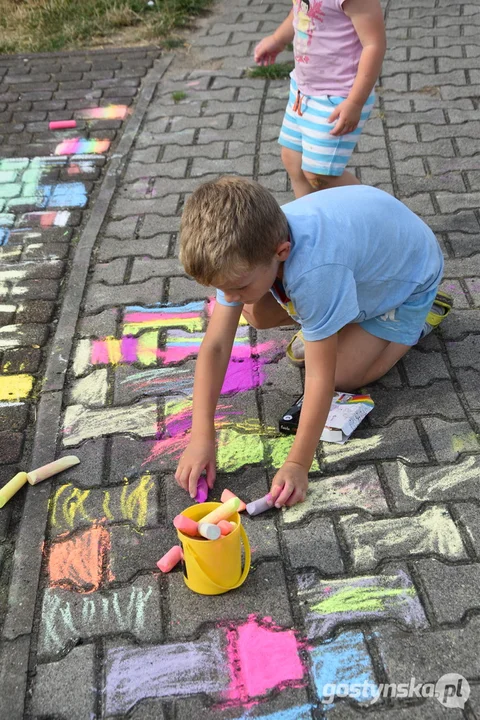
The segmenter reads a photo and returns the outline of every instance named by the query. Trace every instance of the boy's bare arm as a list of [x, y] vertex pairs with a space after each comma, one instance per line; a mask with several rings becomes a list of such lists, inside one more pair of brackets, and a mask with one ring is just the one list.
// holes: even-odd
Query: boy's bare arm
[[235, 335], [243, 306], [228, 307], [216, 303], [204, 338], [199, 351], [195, 371], [193, 398], [193, 411], [191, 437], [188, 445], [179, 462], [175, 476], [178, 483], [194, 497], [198, 478], [203, 471], [207, 470], [207, 482], [212, 488], [215, 478], [215, 434], [214, 419], [215, 411], [227, 368]]
[[305, 391], [300, 420], [295, 440], [284, 464], [273, 479], [271, 491], [277, 507], [284, 505], [291, 505], [304, 500], [308, 482], [308, 475], [321, 434], [325, 425], [334, 391], [337, 350], [337, 334], [320, 341], [305, 342]]
[[327, 121], [332, 122], [338, 118], [338, 121], [331, 135], [340, 135], [352, 132], [357, 126], [360, 119], [362, 109], [371, 93], [379, 76], [386, 48], [385, 29], [382, 9], [379, 0], [345, 0], [343, 7], [345, 14], [350, 17], [362, 45], [362, 51], [355, 80], [346, 100], [339, 105]]
[[254, 59], [257, 64], [264, 65], [269, 65], [274, 63], [278, 54], [283, 51], [288, 43], [292, 42], [294, 36], [293, 19], [293, 8], [285, 19], [273, 34], [263, 38], [255, 48], [254, 55]]

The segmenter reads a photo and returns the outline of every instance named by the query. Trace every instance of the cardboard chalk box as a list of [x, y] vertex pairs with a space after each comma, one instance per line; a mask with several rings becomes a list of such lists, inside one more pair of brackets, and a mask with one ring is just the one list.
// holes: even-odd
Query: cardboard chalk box
[[[323, 441], [344, 444], [363, 419], [374, 407], [373, 401], [369, 395], [356, 395], [347, 393], [335, 392], [330, 408], [325, 427], [320, 438]], [[304, 397], [302, 394], [283, 416], [279, 422], [279, 430], [284, 433], [295, 434], [297, 430]]]

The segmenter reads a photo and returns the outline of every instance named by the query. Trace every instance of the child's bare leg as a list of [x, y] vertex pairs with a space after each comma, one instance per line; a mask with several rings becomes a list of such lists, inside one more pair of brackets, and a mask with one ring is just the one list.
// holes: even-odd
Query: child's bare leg
[[345, 391], [355, 390], [380, 378], [388, 372], [406, 353], [411, 347], [403, 344], [386, 341], [369, 333], [357, 324], [351, 324], [344, 327], [338, 334], [337, 359], [335, 385], [338, 390]]
[[269, 291], [257, 303], [250, 305], [244, 305], [242, 312], [243, 316], [251, 326], [257, 329], [266, 329], [286, 325], [297, 325], [284, 309], [275, 299]]
[[301, 167], [302, 157], [301, 153], [286, 147], [282, 145], [281, 154], [282, 161], [291, 181], [293, 191], [296, 199], [302, 197], [315, 191], [314, 187], [309, 182], [306, 177], [304, 172]]
[[350, 185], [357, 185], [361, 184], [355, 175], [345, 170], [341, 176], [333, 176], [316, 174], [303, 170], [304, 175], [308, 181], [315, 190], [319, 190]]

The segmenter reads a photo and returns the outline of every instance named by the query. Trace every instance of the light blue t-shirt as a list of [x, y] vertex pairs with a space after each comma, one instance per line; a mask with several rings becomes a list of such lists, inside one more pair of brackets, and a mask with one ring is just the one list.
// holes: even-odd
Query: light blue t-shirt
[[[368, 186], [347, 186], [315, 192], [281, 207], [287, 218], [290, 232], [291, 251], [284, 265], [282, 281], [287, 300], [274, 287], [270, 290], [277, 300], [302, 327], [305, 339], [309, 341], [321, 340], [332, 335], [350, 322], [360, 322], [386, 314], [438, 284], [443, 271], [443, 257], [435, 236], [425, 223], [402, 203], [384, 191]], [[242, 303], [227, 303], [222, 291], [217, 290], [217, 302], [226, 305], [237, 305]]]

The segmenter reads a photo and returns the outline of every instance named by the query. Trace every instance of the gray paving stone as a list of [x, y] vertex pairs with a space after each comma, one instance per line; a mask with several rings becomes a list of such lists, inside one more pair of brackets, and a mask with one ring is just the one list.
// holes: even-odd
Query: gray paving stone
[[155, 461], [148, 462], [148, 459], [155, 445], [155, 441], [147, 440], [141, 440], [125, 435], [118, 434], [112, 438], [112, 448], [110, 458], [110, 465], [109, 472], [104, 474], [104, 482], [109, 484], [123, 482], [125, 478], [130, 479], [138, 477], [139, 474], [150, 471], [159, 471]]
[[151, 239], [120, 241], [114, 238], [108, 238], [101, 241], [98, 253], [98, 259], [103, 262], [113, 260], [118, 257], [141, 256], [147, 256], [151, 258], [166, 258], [168, 252], [170, 239], [170, 234], [160, 234]]
[[387, 425], [392, 419], [411, 417], [411, 408], [415, 408], [418, 415], [429, 415], [436, 414], [452, 419], [464, 419], [464, 412], [450, 382], [438, 381], [427, 389], [417, 388], [410, 390], [406, 388], [400, 391], [376, 389], [374, 393], [375, 409], [368, 417], [374, 427]]
[[97, 263], [92, 276], [92, 283], [100, 283], [102, 282], [108, 285], [121, 285], [124, 281], [127, 264], [127, 258], [119, 258], [106, 263]]
[[73, 454], [79, 458], [80, 463], [57, 475], [55, 482], [59, 485], [66, 483], [70, 483], [81, 488], [88, 488], [97, 486], [102, 483], [104, 466], [106, 453], [106, 441], [104, 437], [99, 439], [87, 441], [73, 452], [67, 451], [60, 453], [60, 457]]
[[[161, 233], [172, 232], [178, 232], [180, 225], [180, 216], [175, 215], [173, 211], [170, 216], [168, 215], [165, 216], [153, 214], [148, 214], [143, 217], [138, 233], [139, 238], [157, 238], [162, 241]], [[165, 201], [163, 198], [162, 202], [162, 206]]]
[[39, 656], [55, 656], [73, 643], [106, 633], [113, 635], [127, 633], [135, 637], [140, 641], [162, 640], [161, 617], [161, 606], [158, 582], [150, 575], [136, 578], [130, 585], [113, 590], [103, 591], [101, 595], [83, 594], [55, 588], [45, 590], [42, 612], [43, 621], [40, 627]]
[[478, 674], [479, 658], [472, 641], [478, 628], [478, 618], [472, 618], [464, 628], [411, 633], [398, 629], [383, 630], [377, 633], [378, 648], [390, 682], [404, 682], [414, 676], [416, 683], [435, 682], [445, 673], [458, 673], [466, 677], [474, 677]]
[[[65, 539], [68, 534], [81, 529], [86, 537], [91, 530], [99, 527], [100, 522], [122, 522], [139, 532], [148, 527], [155, 527], [158, 523], [157, 519], [158, 507], [155, 479], [148, 473], [138, 468], [135, 476], [119, 485], [107, 488], [93, 487], [80, 491], [70, 482], [58, 486], [55, 490], [50, 519], [51, 534], [60, 542], [66, 542], [65, 550], [70, 550], [71, 539]], [[90, 590], [93, 583], [89, 580], [89, 575], [79, 573], [77, 583], [82, 591], [84, 587]], [[104, 538], [108, 538], [108, 531], [105, 535], [95, 536], [98, 547], [98, 554], [103, 556], [105, 547]], [[94, 575], [95, 567], [90, 574]]]
[[259, 617], [272, 617], [280, 626], [291, 627], [292, 621], [282, 563], [275, 561], [263, 562], [250, 571], [244, 584], [239, 590], [222, 595], [206, 597], [192, 593], [185, 585], [182, 572], [171, 573], [168, 577], [168, 593], [171, 612], [169, 634], [172, 639], [178, 639], [198, 633], [202, 624], [208, 622], [217, 624], [221, 620], [226, 621], [234, 617], [239, 625], [242, 620], [247, 620], [252, 608]]
[[121, 240], [130, 240], [134, 235], [138, 220], [138, 216], [134, 216], [130, 217], [126, 217], [120, 221], [113, 221], [108, 223], [104, 232], [104, 236], [108, 238], [117, 238]]
[[142, 283], [125, 285], [121, 287], [115, 286], [109, 286], [101, 284], [92, 284], [87, 292], [85, 304], [85, 311], [92, 314], [106, 306], [112, 306], [134, 304], [146, 304], [146, 305], [160, 301], [163, 293], [163, 279], [151, 279]]
[[480, 510], [477, 503], [478, 493], [475, 498], [475, 503], [470, 502], [460, 503], [456, 505], [456, 508], [459, 516], [474, 547], [478, 558], [480, 555], [480, 524], [479, 522]]
[[446, 507], [440, 505], [427, 508], [417, 516], [377, 520], [362, 520], [360, 515], [356, 514], [341, 517], [340, 524], [350, 549], [355, 570], [359, 572], [374, 570], [381, 561], [386, 559], [415, 557], [419, 555], [439, 556], [451, 561], [468, 559], [468, 557], [458, 530]]
[[94, 671], [95, 655], [95, 648], [93, 644], [89, 644], [74, 648], [63, 658], [54, 663], [40, 664], [37, 667], [32, 701], [35, 717], [39, 718], [46, 715], [68, 717], [74, 720], [82, 720], [93, 715], [95, 706], [95, 675]]
[[480, 572], [480, 564], [474, 563], [451, 566], [434, 559], [422, 560], [415, 563], [416, 570], [427, 593], [437, 622], [442, 623], [460, 624], [464, 619], [465, 614], [470, 610], [479, 608]]
[[322, 576], [338, 575], [344, 573], [344, 567], [337, 537], [330, 519], [324, 517], [314, 519], [304, 526], [293, 529], [289, 529], [284, 532], [284, 536], [290, 561], [294, 568], [301, 568], [312, 567], [317, 569]]
[[[151, 573], [159, 574], [156, 562], [173, 546], [178, 543], [178, 538], [172, 521], [168, 525], [153, 529], [146, 529], [141, 534], [125, 526], [113, 526], [110, 532], [111, 544], [111, 551], [110, 568], [115, 581], [125, 583], [132, 581], [139, 571], [149, 572], [150, 576], [146, 585], [147, 577], [142, 578], [145, 588], [149, 595], [148, 602], [161, 607], [162, 603], [158, 595], [158, 583], [151, 577]], [[137, 614], [137, 624], [140, 619], [142, 625], [141, 629], [143, 637], [139, 636], [139, 640], [150, 640], [148, 634], [149, 619], [145, 627], [141, 613]], [[161, 639], [160, 626], [158, 620], [154, 629], [157, 635], [157, 639]], [[128, 618], [130, 627], [130, 632], [134, 632], [136, 623], [132, 622], [133, 618]], [[127, 585], [123, 590], [123, 597], [128, 596], [126, 592], [130, 586]], [[147, 588], [152, 588], [152, 593], [148, 592]]]
[[422, 506], [426, 502], [445, 502], [457, 499], [477, 499], [479, 490], [478, 471], [479, 462], [476, 455], [466, 456], [455, 464], [436, 467], [411, 467], [399, 461], [383, 464], [389, 489], [394, 498], [395, 506], [398, 511], [412, 511]]
[[84, 337], [89, 336], [102, 337], [116, 334], [117, 325], [119, 320], [119, 310], [116, 308], [109, 308], [94, 315], [87, 315], [81, 318], [78, 327], [78, 334]]
[[403, 364], [408, 377], [409, 384], [412, 386], [425, 386], [436, 380], [449, 379], [450, 376], [443, 357], [440, 353], [429, 353], [421, 352], [414, 348], [408, 352], [403, 360]]
[[184, 276], [185, 272], [179, 260], [175, 259], [164, 259], [156, 260], [147, 257], [143, 258], [135, 258], [130, 277], [130, 282], [134, 283], [146, 280], [155, 277], [180, 276]]

